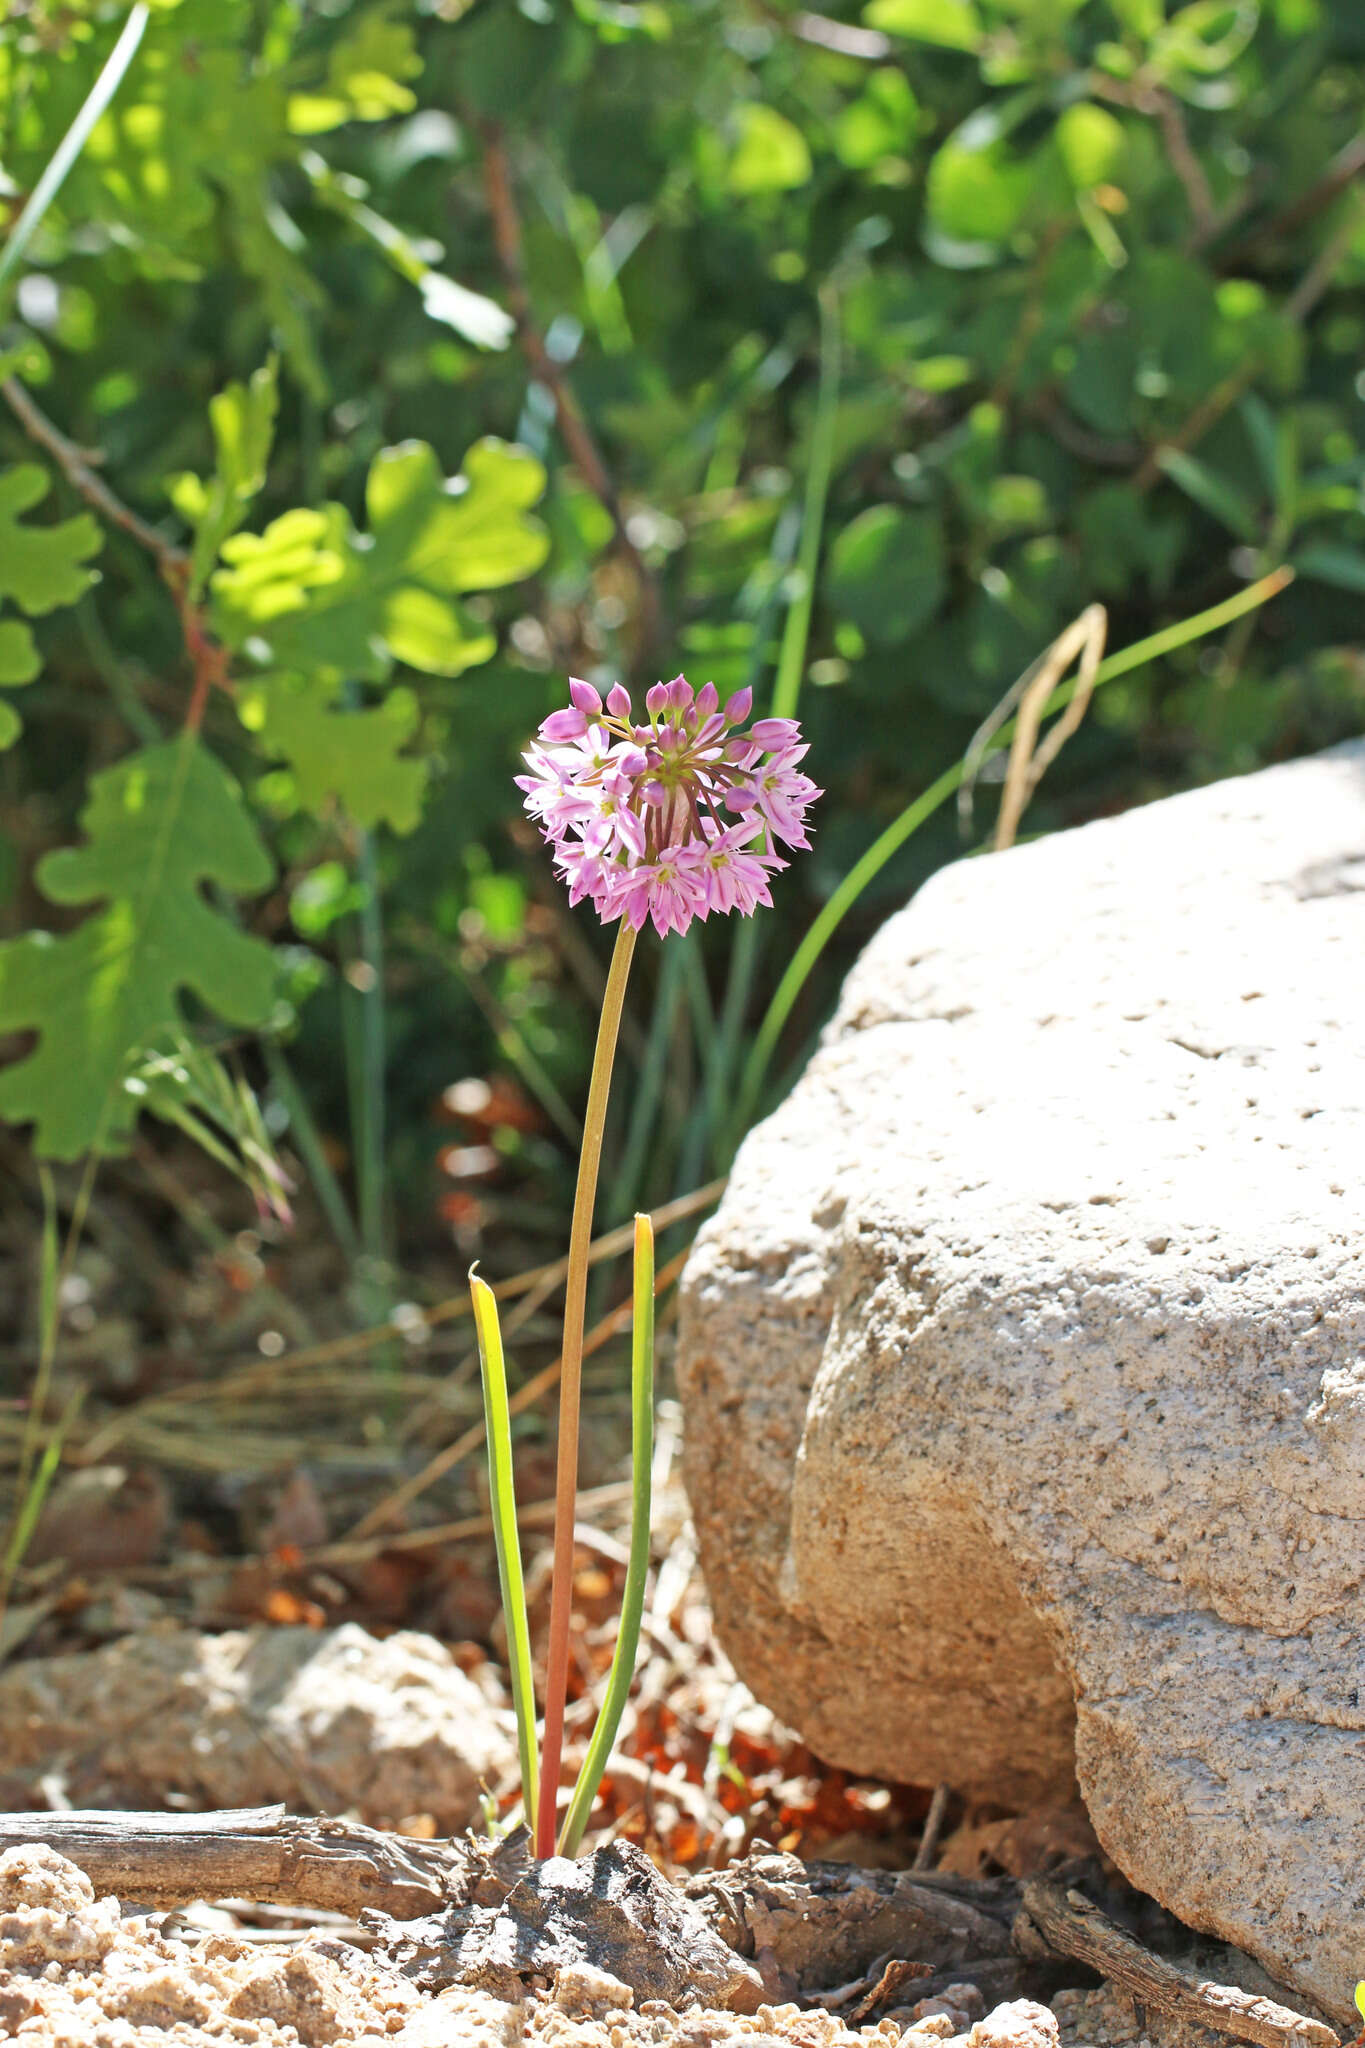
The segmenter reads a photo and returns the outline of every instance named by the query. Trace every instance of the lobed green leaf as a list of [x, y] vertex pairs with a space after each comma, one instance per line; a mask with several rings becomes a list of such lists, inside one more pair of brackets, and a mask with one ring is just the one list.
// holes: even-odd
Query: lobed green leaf
[[136, 1118], [140, 1098], [124, 1086], [133, 1064], [171, 1030], [184, 1028], [184, 991], [232, 1025], [260, 1026], [273, 1006], [276, 976], [271, 949], [240, 931], [203, 897], [206, 882], [233, 894], [258, 893], [273, 880], [273, 864], [227, 771], [191, 735], [137, 752], [94, 777], [81, 819], [86, 844], [49, 854], [39, 865], [36, 881], [51, 902], [65, 906], [103, 906], [67, 935], [35, 931], [0, 947], [0, 1031], [37, 1033], [36, 1046], [0, 1073], [0, 1117], [33, 1126], [39, 1156], [69, 1160], [120, 1141]]

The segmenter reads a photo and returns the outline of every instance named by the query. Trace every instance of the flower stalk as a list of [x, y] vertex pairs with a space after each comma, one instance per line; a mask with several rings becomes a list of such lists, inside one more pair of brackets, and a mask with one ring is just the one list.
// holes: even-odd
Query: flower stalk
[[571, 1225], [562, 1341], [551, 1604], [547, 1657], [545, 1709], [538, 1802], [536, 1806], [535, 1853], [542, 1857], [554, 1854], [568, 1677], [583, 1348], [592, 1224], [611, 1077], [636, 933], [625, 921], [619, 928], [604, 996], [591, 1076]]

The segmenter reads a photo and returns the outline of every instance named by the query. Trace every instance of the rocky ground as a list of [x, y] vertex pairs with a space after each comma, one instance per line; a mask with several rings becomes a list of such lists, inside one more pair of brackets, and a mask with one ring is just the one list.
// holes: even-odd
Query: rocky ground
[[919, 2017], [851, 2027], [826, 2009], [764, 2004], [751, 2014], [646, 2000], [637, 2006], [627, 1985], [587, 1966], [564, 1970], [534, 1995], [509, 2001], [463, 1986], [425, 1993], [402, 1967], [328, 1931], [214, 1929], [212, 1911], [193, 1915], [149, 1914], [97, 1894], [86, 1874], [48, 1847], [13, 1848], [0, 1855], [0, 2032], [30, 2048], [247, 2048], [455, 2048], [509, 2048], [523, 2042], [550, 2048], [684, 2048], [844, 2048], [847, 2043], [904, 2043], [914, 2048], [1208, 2048], [1219, 2038], [1195, 2027], [1149, 2035], [1126, 1998], [1114, 1990], [1058, 1993], [1052, 2008], [1018, 1999], [987, 2012], [976, 1988], [965, 1984]]

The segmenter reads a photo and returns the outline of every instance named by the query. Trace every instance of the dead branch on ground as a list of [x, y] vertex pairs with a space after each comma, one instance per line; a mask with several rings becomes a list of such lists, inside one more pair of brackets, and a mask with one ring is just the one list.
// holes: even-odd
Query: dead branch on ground
[[1023, 1885], [1021, 1918], [1028, 1926], [1016, 1925], [1016, 1945], [1027, 1948], [1034, 1929], [1050, 1949], [1083, 1963], [1130, 1993], [1136, 2000], [1163, 2013], [1266, 2048], [1338, 2048], [1337, 2036], [1326, 2024], [1239, 1989], [1204, 1980], [1155, 1955], [1117, 1925], [1079, 1891], [1041, 1881]]

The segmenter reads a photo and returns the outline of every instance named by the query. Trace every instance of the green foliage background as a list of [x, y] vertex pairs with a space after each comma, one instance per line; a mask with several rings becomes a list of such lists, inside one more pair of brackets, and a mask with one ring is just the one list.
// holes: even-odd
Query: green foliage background
[[[1363, 708], [1364, 15], [1352, 0], [834, 0], [826, 14], [772, 0], [157, 0], [128, 72], [5, 288], [0, 421], [0, 686], [24, 688], [23, 716], [0, 699], [4, 911], [0, 1027], [15, 1033], [0, 1109], [60, 1160], [121, 1142], [149, 1104], [219, 1144], [270, 1198], [269, 1137], [310, 1157], [339, 1236], [358, 1265], [417, 1255], [437, 1225], [434, 1102], [452, 1080], [513, 1069], [542, 1122], [494, 1126], [501, 1166], [482, 1213], [532, 1237], [559, 1231], [602, 957], [598, 934], [566, 911], [516, 807], [515, 754], [571, 673], [644, 682], [675, 672], [770, 691], [783, 624], [803, 598], [799, 553], [821, 388], [831, 469], [808, 645], [797, 678], [824, 800], [815, 853], [786, 877], [777, 915], [740, 944], [724, 926], [650, 957], [638, 975], [609, 1206], [666, 1198], [726, 1163], [740, 1058], [801, 930], [880, 830], [955, 757], [1018, 673], [1096, 597], [1119, 648], [1289, 562], [1298, 580], [1271, 608], [1106, 688], [1027, 815], [1040, 831], [1357, 733]], [[15, 224], [129, 18], [107, 0], [0, 3], [0, 207]], [[883, 870], [820, 963], [782, 1045], [796, 1059], [866, 930], [964, 838], [944, 810]], [[607, 489], [556, 412], [561, 381], [606, 463]], [[518, 218], [520, 272], [497, 214], [499, 165]], [[103, 516], [79, 465], [134, 516]], [[35, 439], [33, 405], [71, 445]]]

